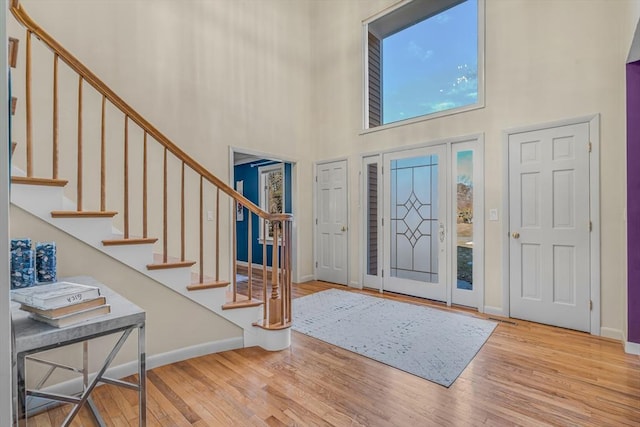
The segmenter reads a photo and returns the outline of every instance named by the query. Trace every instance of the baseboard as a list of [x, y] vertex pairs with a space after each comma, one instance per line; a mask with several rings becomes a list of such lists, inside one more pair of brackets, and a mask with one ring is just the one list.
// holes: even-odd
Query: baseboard
[[[162, 366], [205, 355], [215, 353], [236, 349], [245, 347], [243, 337], [235, 337], [227, 339], [205, 343], [170, 351], [165, 353], [149, 356], [146, 360], [146, 365], [148, 370]], [[78, 377], [67, 381], [44, 388], [43, 391], [67, 395], [79, 394], [82, 389], [82, 378]], [[122, 378], [138, 373], [138, 367], [137, 361], [132, 361], [108, 369], [105, 376], [112, 378]], [[28, 399], [27, 408], [28, 413], [35, 413], [43, 411], [60, 404], [59, 402], [41, 398], [32, 397]], [[90, 375], [90, 380], [96, 376]]]
[[624, 335], [623, 331], [615, 328], [601, 327], [600, 330], [600, 336], [613, 339], [620, 341], [624, 343], [626, 341]]
[[624, 347], [625, 352], [629, 354], [638, 355], [640, 356], [640, 343], [635, 343], [627, 341], [626, 340]]
[[500, 316], [504, 317], [505, 315], [502, 308], [501, 307], [487, 306], [485, 304], [484, 309], [484, 314], [489, 315]]
[[[236, 263], [237, 266], [246, 267], [248, 267], [248, 262], [244, 261], [237, 260]], [[252, 263], [252, 269], [257, 270], [261, 270], [263, 269], [263, 265], [261, 264]], [[271, 266], [267, 266], [267, 271], [272, 271], [272, 267]]]
[[313, 274], [309, 275], [307, 275], [299, 277], [297, 282], [295, 283], [303, 283], [313, 281], [315, 278]]
[[364, 288], [363, 287], [360, 282], [356, 281], [350, 281], [348, 286], [352, 288], [360, 289]]

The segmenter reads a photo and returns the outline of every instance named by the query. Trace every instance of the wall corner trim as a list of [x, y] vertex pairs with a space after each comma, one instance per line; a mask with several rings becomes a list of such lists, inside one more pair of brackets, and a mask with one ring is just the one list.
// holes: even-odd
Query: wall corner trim
[[626, 340], [624, 347], [625, 352], [629, 354], [638, 355], [640, 356], [640, 343], [635, 343], [627, 341]]

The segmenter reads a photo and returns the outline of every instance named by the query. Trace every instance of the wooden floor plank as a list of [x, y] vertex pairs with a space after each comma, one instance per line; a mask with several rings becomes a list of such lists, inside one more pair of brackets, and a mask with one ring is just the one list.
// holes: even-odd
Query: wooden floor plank
[[[268, 352], [255, 347], [208, 355], [151, 370], [147, 387], [149, 426], [339, 426], [439, 426], [458, 425], [521, 426], [569, 425], [592, 426], [640, 426], [640, 357], [624, 353], [621, 343], [573, 331], [512, 319], [513, 324], [501, 322], [477, 355], [451, 387], [447, 388], [293, 331], [291, 348], [278, 352]], [[109, 426], [136, 426], [134, 414], [137, 403], [135, 393], [128, 390], [111, 391], [107, 384], [96, 389], [94, 398]], [[461, 307], [447, 308], [442, 304], [417, 298], [385, 293], [384, 298], [432, 307], [468, 316], [489, 317]], [[376, 291], [357, 291], [322, 282], [294, 285], [292, 294], [297, 297], [331, 288], [380, 296]], [[38, 415], [37, 424], [45, 427], [58, 425], [66, 412], [53, 408], [46, 414]]]

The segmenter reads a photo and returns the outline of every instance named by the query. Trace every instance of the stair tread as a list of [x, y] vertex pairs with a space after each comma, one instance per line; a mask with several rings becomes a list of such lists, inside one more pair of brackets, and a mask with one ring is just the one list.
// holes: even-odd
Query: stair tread
[[78, 218], [82, 217], [87, 218], [96, 218], [113, 217], [118, 213], [114, 211], [52, 211], [51, 216], [55, 218]]
[[189, 291], [193, 291], [209, 289], [221, 288], [225, 287], [229, 285], [229, 281], [204, 281], [201, 283], [192, 283], [186, 287]]
[[151, 270], [168, 269], [174, 268], [191, 267], [197, 262], [193, 261], [177, 261], [179, 262], [156, 263], [148, 264], [147, 269]]
[[110, 239], [106, 239], [102, 240], [102, 244], [105, 246], [131, 245], [146, 244], [152, 244], [157, 242], [158, 238], [154, 238], [130, 237], [126, 238], [122, 237], [118, 237], [114, 236], [114, 237]]
[[[229, 301], [222, 305], [222, 310], [233, 309], [243, 308], [250, 307], [256, 307], [261, 305], [264, 303], [260, 300], [254, 299], [249, 300], [246, 296], [238, 295], [236, 301], [237, 302]], [[244, 298], [239, 297], [245, 297]]]
[[162, 254], [154, 253], [153, 256], [153, 262], [147, 265], [147, 269], [151, 270], [168, 269], [175, 268], [190, 267], [194, 265], [197, 261], [181, 260], [178, 258], [168, 256], [166, 261], [166, 263]]
[[51, 186], [64, 187], [69, 182], [66, 180], [50, 178], [35, 177], [17, 176], [12, 176], [11, 179], [12, 184], [35, 185]]
[[255, 322], [251, 325], [267, 330], [279, 330], [286, 329], [291, 327], [291, 322], [286, 322], [283, 326], [282, 324], [266, 325], [263, 319], [259, 321]]

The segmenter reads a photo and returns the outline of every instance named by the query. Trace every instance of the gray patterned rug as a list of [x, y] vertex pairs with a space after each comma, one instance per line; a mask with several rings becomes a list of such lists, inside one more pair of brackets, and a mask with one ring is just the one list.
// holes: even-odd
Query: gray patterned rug
[[293, 300], [293, 329], [302, 333], [373, 359], [447, 387], [451, 385], [477, 353], [496, 327], [495, 322], [436, 309], [335, 289], [330, 289]]

